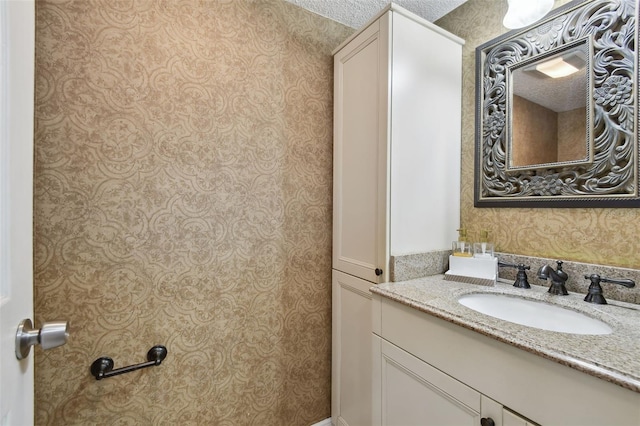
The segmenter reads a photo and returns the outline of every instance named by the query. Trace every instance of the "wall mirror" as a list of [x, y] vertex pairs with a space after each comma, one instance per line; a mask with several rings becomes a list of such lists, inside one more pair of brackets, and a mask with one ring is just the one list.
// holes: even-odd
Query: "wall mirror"
[[636, 44], [637, 26], [635, 0], [577, 0], [553, 11], [541, 21], [529, 27], [513, 31], [478, 47], [476, 51], [476, 104], [475, 207], [627, 207], [640, 206], [638, 167], [637, 66]]

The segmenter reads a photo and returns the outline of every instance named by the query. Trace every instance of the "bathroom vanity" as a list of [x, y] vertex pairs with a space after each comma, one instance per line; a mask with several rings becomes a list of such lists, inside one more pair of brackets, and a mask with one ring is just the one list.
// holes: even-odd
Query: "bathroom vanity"
[[[442, 274], [410, 281], [373, 286], [373, 425], [419, 424], [424, 425], [576, 425], [640, 425], [640, 306], [611, 300], [610, 305], [593, 305], [583, 301], [584, 295], [554, 296], [538, 285], [526, 291], [503, 283], [490, 287], [444, 281]], [[612, 334], [592, 335], [554, 332], [520, 325], [479, 313], [462, 305], [457, 299], [472, 293], [496, 293], [556, 304], [602, 321], [611, 327]]]

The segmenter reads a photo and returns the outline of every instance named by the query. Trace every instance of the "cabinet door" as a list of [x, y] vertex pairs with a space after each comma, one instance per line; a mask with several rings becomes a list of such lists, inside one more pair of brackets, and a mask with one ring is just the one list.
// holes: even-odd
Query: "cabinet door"
[[[334, 58], [334, 157], [333, 268], [376, 283], [387, 280], [388, 247], [387, 240], [387, 134], [386, 130], [387, 92], [387, 76], [388, 20], [388, 13], [371, 25], [338, 52]], [[383, 272], [376, 275], [376, 268]]]
[[380, 369], [379, 376], [374, 372], [375, 380], [381, 380], [379, 387], [374, 385], [378, 395], [374, 395], [374, 407], [373, 424], [394, 426], [448, 426], [476, 426], [480, 424], [480, 405], [481, 395], [477, 392], [401, 349], [374, 335], [374, 358], [377, 354], [376, 346], [379, 345], [379, 358], [373, 363]]
[[349, 426], [371, 426], [371, 381], [372, 367], [371, 338], [372, 334], [371, 311], [371, 294], [369, 290], [373, 283], [338, 271], [333, 270], [332, 283], [332, 416], [334, 425]]

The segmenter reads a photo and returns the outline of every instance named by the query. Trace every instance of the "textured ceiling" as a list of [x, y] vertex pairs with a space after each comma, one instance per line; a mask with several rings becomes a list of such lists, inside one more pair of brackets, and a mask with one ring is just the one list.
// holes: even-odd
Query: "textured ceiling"
[[[391, 2], [390, 0], [285, 0], [288, 2], [325, 17], [341, 23], [355, 29], [361, 28]], [[566, 85], [567, 90], [558, 90], [551, 84], [540, 84], [537, 78], [522, 74], [517, 90], [519, 95], [554, 111], [564, 111], [572, 109], [584, 104], [585, 98], [584, 90], [573, 90], [568, 88], [579, 88], [580, 80], [572, 85]], [[395, 0], [392, 2], [427, 20], [433, 22], [450, 12], [468, 0]]]
[[[390, 2], [389, 0], [285, 0], [315, 13], [346, 25], [355, 29], [359, 29], [372, 18]], [[431, 22], [433, 22], [465, 2], [467, 0], [395, 0], [394, 3], [414, 13]]]

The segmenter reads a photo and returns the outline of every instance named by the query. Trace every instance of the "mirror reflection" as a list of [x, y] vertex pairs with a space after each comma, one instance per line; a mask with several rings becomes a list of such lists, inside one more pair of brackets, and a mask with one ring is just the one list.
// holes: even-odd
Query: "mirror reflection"
[[541, 57], [513, 68], [510, 73], [512, 89], [510, 101], [511, 123], [507, 147], [508, 153], [507, 170], [513, 170], [534, 168], [542, 166], [585, 163], [590, 161], [591, 146], [590, 133], [587, 127], [589, 112], [587, 99], [590, 92], [590, 79], [588, 79], [588, 42], [584, 40], [572, 48]]

